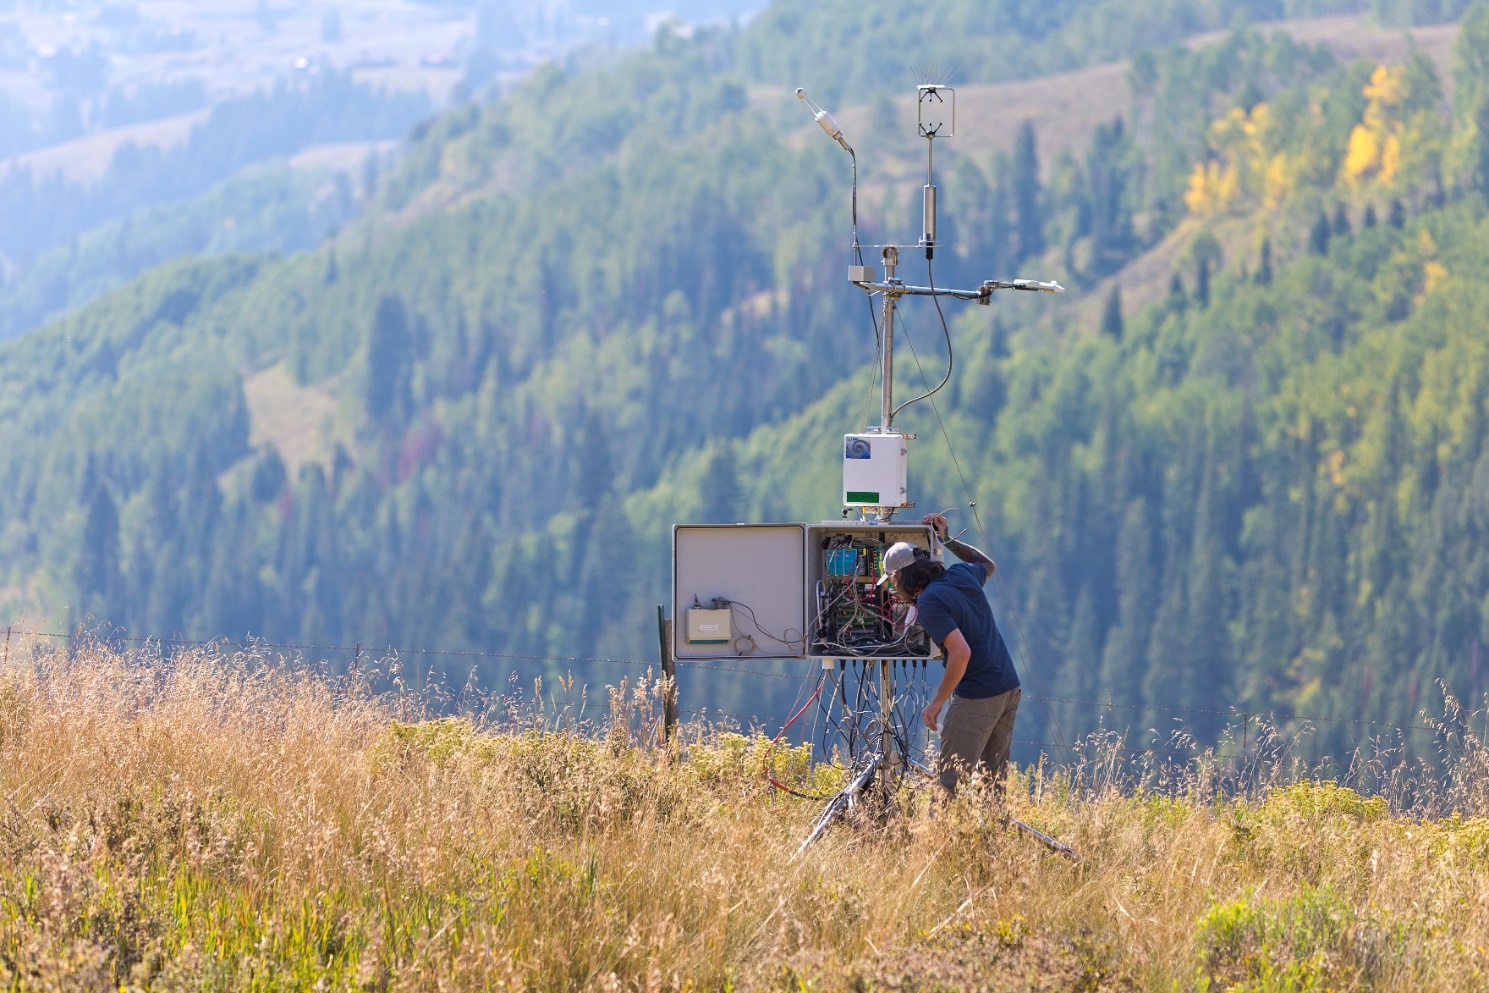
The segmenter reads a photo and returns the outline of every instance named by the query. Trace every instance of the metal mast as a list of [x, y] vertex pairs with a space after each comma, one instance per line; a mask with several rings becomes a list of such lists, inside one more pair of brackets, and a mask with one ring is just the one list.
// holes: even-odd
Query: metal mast
[[[1002, 289], [1058, 293], [1064, 290], [1057, 281], [985, 279], [975, 290], [905, 284], [897, 275], [901, 245], [860, 246], [857, 231], [857, 158], [832, 115], [813, 102], [804, 89], [797, 88], [796, 96], [806, 102], [817, 124], [854, 158], [854, 257], [849, 269], [849, 281], [870, 295], [881, 294], [879, 358], [881, 373], [881, 404], [878, 434], [905, 441], [913, 437], [894, 430], [893, 417], [906, 405], [931, 396], [935, 389], [896, 407], [893, 400], [895, 319], [900, 298], [912, 296], [966, 300], [988, 306], [995, 291]], [[888, 796], [898, 775], [910, 764], [929, 774], [928, 770], [897, 752], [894, 719], [894, 659], [878, 658], [880, 749], [871, 764], [855, 772], [849, 784], [823, 811], [798, 853], [814, 842], [878, 775]], [[926, 181], [923, 187], [921, 236], [913, 247], [925, 251], [928, 281], [934, 283], [929, 268], [936, 249], [938, 189], [934, 184], [933, 157], [935, 138], [955, 135], [955, 92], [943, 83], [923, 83], [918, 86], [917, 126], [919, 135], [927, 139]], [[889, 525], [896, 510], [913, 505], [904, 493], [901, 504], [879, 503], [877, 492], [862, 503], [853, 503], [845, 461], [844, 504], [862, 507], [865, 518], [874, 510], [879, 525]], [[875, 266], [862, 264], [860, 252], [863, 247], [880, 248], [881, 279]], [[896, 445], [896, 450], [903, 461], [905, 452]], [[1048, 845], [1059, 845], [1041, 836]]]

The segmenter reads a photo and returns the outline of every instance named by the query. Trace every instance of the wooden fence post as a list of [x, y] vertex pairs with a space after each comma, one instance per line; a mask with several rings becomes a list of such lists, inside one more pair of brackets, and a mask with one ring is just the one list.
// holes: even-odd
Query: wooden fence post
[[662, 671], [666, 684], [663, 709], [664, 742], [670, 742], [677, 726], [677, 693], [675, 663], [671, 647], [672, 643], [673, 621], [666, 618], [663, 605], [657, 605], [657, 612], [660, 659]]

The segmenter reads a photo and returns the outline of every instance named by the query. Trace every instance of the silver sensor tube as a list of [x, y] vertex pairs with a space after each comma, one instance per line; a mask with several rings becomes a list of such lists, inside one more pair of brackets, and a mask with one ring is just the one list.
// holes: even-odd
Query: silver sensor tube
[[921, 240], [921, 246], [925, 248], [927, 253], [927, 258], [931, 258], [936, 244], [936, 222], [937, 186], [928, 184], [923, 187], [923, 236]]

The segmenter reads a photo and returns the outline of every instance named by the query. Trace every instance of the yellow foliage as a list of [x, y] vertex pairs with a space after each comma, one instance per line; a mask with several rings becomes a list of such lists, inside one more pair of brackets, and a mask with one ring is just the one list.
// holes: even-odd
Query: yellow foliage
[[1217, 161], [1212, 161], [1207, 164], [1196, 164], [1191, 174], [1189, 187], [1183, 198], [1191, 213], [1199, 215], [1207, 215], [1222, 212], [1238, 200], [1241, 190], [1240, 174], [1234, 164], [1223, 164]]
[[1344, 450], [1336, 450], [1328, 455], [1324, 461], [1333, 485], [1337, 487], [1343, 487], [1345, 481], [1343, 473], [1343, 469], [1346, 459]]
[[1400, 169], [1402, 149], [1400, 135], [1392, 134], [1386, 137], [1381, 155], [1380, 174], [1380, 179], [1383, 185], [1390, 185]]
[[1356, 124], [1350, 135], [1344, 166], [1344, 175], [1349, 182], [1355, 182], [1378, 166], [1380, 158], [1380, 146], [1374, 134], [1363, 124]]
[[1408, 153], [1421, 157], [1432, 146], [1431, 119], [1433, 111], [1430, 88], [1416, 65], [1403, 64], [1395, 66], [1377, 66], [1362, 91], [1368, 102], [1361, 119], [1351, 132], [1341, 174], [1344, 181], [1355, 184], [1372, 177], [1383, 186], [1391, 186], [1397, 181]]
[[1234, 107], [1212, 123], [1208, 140], [1210, 161], [1194, 166], [1185, 200], [1190, 212], [1201, 216], [1214, 214], [1231, 208], [1245, 196], [1262, 196], [1271, 207], [1280, 203], [1295, 186], [1297, 163], [1280, 145], [1283, 141], [1272, 108], [1260, 102], [1250, 112]]
[[[1378, 65], [1363, 89], [1363, 94], [1373, 107], [1387, 107], [1399, 105], [1405, 94], [1405, 65], [1390, 67]], [[1367, 108], [1367, 115], [1371, 112]]]
[[1259, 182], [1281, 198], [1290, 184], [1284, 156], [1270, 154], [1268, 145], [1273, 115], [1266, 103], [1259, 103], [1248, 113], [1238, 107], [1233, 107], [1211, 125], [1211, 151], [1215, 156], [1208, 162], [1197, 162], [1190, 176], [1190, 186], [1184, 195], [1184, 204], [1195, 214], [1215, 214], [1230, 207]]
[[1199, 214], [1207, 211], [1209, 200], [1209, 196], [1207, 188], [1207, 171], [1205, 163], [1196, 163], [1191, 172], [1188, 186], [1183, 196], [1186, 206], [1191, 213]]
[[1447, 268], [1441, 263], [1435, 260], [1428, 260], [1424, 266], [1424, 296], [1433, 293], [1449, 275]]
[[1269, 161], [1266, 172], [1263, 191], [1265, 205], [1270, 208], [1278, 206], [1287, 195], [1292, 191], [1294, 184], [1286, 154], [1278, 151]]

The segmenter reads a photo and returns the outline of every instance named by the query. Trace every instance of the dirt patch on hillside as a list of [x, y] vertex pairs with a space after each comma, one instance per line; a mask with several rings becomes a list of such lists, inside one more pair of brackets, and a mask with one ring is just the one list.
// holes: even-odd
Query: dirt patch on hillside
[[297, 477], [301, 466], [316, 461], [329, 470], [338, 442], [350, 448], [352, 432], [349, 423], [338, 415], [340, 405], [333, 388], [328, 385], [300, 386], [283, 365], [277, 365], [245, 379], [243, 387], [250, 415], [250, 443], [255, 449], [270, 444], [277, 450], [291, 478]]

